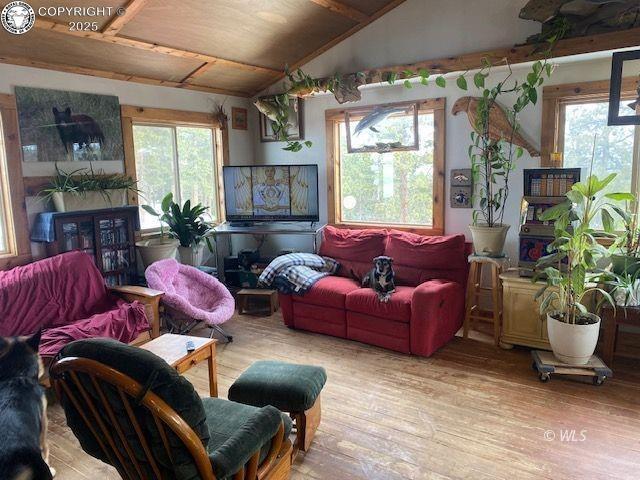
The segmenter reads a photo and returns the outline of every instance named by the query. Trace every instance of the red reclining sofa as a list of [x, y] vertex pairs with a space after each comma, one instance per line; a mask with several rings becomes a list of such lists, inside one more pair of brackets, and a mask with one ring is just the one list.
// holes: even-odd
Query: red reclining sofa
[[[463, 235], [441, 236], [424, 236], [393, 230], [349, 230], [327, 226], [324, 231], [320, 254], [338, 260], [341, 266], [336, 275], [322, 278], [304, 296], [279, 294], [284, 322], [288, 327], [351, 339], [405, 353], [428, 356], [450, 341], [462, 325], [465, 305], [465, 293], [468, 270], [467, 258], [472, 246], [466, 243]], [[392, 256], [397, 289], [388, 303], [381, 303], [372, 289], [360, 287], [360, 280], [372, 267], [372, 259], [381, 255]]]

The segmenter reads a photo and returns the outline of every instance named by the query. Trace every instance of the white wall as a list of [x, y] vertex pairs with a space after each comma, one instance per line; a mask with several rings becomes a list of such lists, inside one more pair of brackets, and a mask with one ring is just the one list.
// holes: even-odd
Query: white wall
[[[535, 32], [534, 23], [519, 20], [517, 14], [526, 1], [492, 0], [409, 0], [409, 1], [303, 67], [304, 71], [315, 76], [330, 75], [336, 71], [351, 72], [360, 68], [398, 64], [516, 44]], [[318, 95], [304, 100], [304, 123], [305, 139], [313, 141], [313, 147], [296, 154], [281, 151], [282, 144], [256, 143], [256, 163], [317, 163], [319, 167], [320, 214], [323, 221], [327, 219], [326, 184], [326, 160], [324, 110], [340, 107], [332, 95]], [[453, 116], [446, 113], [446, 161], [445, 230], [446, 234], [463, 233], [470, 238], [467, 226], [471, 221], [471, 209], [453, 209], [449, 207], [449, 175], [452, 168], [466, 168], [470, 166], [467, 152], [471, 128], [466, 115]], [[445, 89], [417, 84], [410, 90], [400, 84], [362, 87], [362, 100], [357, 105], [365, 105], [430, 98], [445, 97], [447, 112], [458, 97], [478, 94], [472, 87], [467, 93], [460, 91], [451, 80]], [[549, 84], [608, 79], [610, 74], [610, 60], [606, 58], [590, 60], [585, 56], [561, 60]], [[532, 158], [525, 154], [511, 178], [509, 199], [505, 214], [505, 222], [512, 226], [507, 239], [507, 252], [515, 266], [518, 256], [518, 219], [519, 205], [523, 192], [523, 168], [539, 168], [539, 158]], [[519, 118], [524, 134], [535, 146], [540, 146], [542, 106], [541, 102], [522, 113]], [[519, 65], [514, 68], [514, 78], [521, 79], [528, 71], [531, 65]], [[488, 86], [502, 79], [506, 71], [496, 68], [488, 82]], [[287, 238], [285, 245], [306, 246]], [[269, 90], [275, 92], [282, 87], [276, 86]]]
[[[13, 94], [15, 86], [21, 86], [65, 90], [99, 94], [116, 95], [119, 99], [119, 104], [202, 112], [212, 112], [215, 102], [224, 102], [224, 109], [230, 117], [231, 107], [254, 108], [248, 99], [173, 88], [154, 86], [82, 75], [12, 65], [0, 64], [0, 93]], [[233, 130], [229, 121], [230, 160], [232, 164], [250, 164], [254, 162], [254, 140], [257, 134], [254, 127], [256, 122], [250, 122], [249, 131]], [[54, 162], [22, 162], [24, 177], [50, 175], [54, 173]], [[124, 159], [120, 161], [94, 162], [94, 170], [102, 169], [106, 172], [124, 172]], [[30, 226], [36, 214], [47, 207], [37, 198], [27, 197], [27, 208]], [[58, 165], [64, 170], [69, 170], [84, 167], [85, 162], [63, 162]], [[34, 254], [38, 256], [42, 253], [38, 245], [33, 245]]]

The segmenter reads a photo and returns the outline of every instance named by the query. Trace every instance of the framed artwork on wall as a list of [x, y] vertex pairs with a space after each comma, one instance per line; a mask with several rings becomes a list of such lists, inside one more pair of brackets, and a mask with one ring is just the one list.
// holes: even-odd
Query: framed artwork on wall
[[452, 208], [472, 208], [472, 194], [473, 188], [472, 173], [471, 169], [451, 169], [450, 190], [450, 204]]
[[[608, 125], [640, 125], [640, 50], [613, 53], [612, 62], [612, 69], [610, 85], [609, 104]], [[623, 101], [622, 94], [622, 78], [633, 77], [638, 78], [637, 97], [629, 101]]]
[[124, 161], [122, 130], [119, 99], [115, 96], [25, 87], [15, 87], [15, 92], [23, 157], [23, 161], [28, 162], [114, 161]]
[[[297, 97], [289, 97], [289, 104], [287, 136], [287, 140], [303, 140], [302, 113], [302, 100]], [[273, 127], [274, 122], [261, 112], [260, 115], [260, 138], [261, 142], [272, 142], [285, 141], [285, 140], [277, 137]], [[269, 97], [263, 97], [263, 99], [269, 99]]]
[[232, 128], [238, 130], [248, 130], [248, 113], [247, 109], [243, 108], [236, 107], [232, 107]]

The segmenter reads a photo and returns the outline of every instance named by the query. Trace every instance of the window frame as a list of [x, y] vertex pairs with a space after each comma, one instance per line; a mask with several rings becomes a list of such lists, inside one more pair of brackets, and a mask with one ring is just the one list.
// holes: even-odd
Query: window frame
[[[227, 122], [221, 123], [219, 119], [208, 113], [122, 105], [121, 110], [125, 163], [125, 173], [137, 182], [137, 174], [135, 160], [135, 148], [133, 130], [133, 125], [146, 125], [162, 127], [191, 127], [208, 128], [212, 130], [212, 136], [214, 151], [214, 168], [216, 180], [216, 206], [217, 212], [216, 219], [211, 225], [224, 224], [225, 218], [223, 181], [222, 172], [222, 166], [229, 165], [229, 140]], [[129, 205], [139, 205], [139, 195], [134, 191], [129, 191]], [[142, 235], [155, 235], [159, 233], [160, 228], [140, 230]]]
[[7, 241], [7, 251], [0, 253], [0, 271], [28, 263], [32, 260], [26, 205], [24, 183], [22, 172], [22, 162], [17, 111], [15, 96], [7, 94], [0, 94], [0, 132], [3, 136], [4, 152], [0, 152], [0, 181], [2, 185], [2, 192], [0, 199], [6, 223]]
[[[378, 229], [387, 227], [424, 235], [444, 235], [445, 207], [444, 203], [445, 183], [445, 105], [447, 100], [443, 97], [430, 99], [418, 100], [412, 103], [418, 103], [418, 114], [432, 113], [434, 117], [434, 147], [433, 170], [433, 224], [429, 226], [367, 222], [348, 222], [342, 221], [341, 208], [339, 123], [344, 121], [346, 111], [355, 110], [361, 111], [363, 107], [331, 109], [325, 111], [325, 117], [327, 168], [327, 193], [328, 223], [338, 227], [364, 229], [374, 228]], [[394, 103], [371, 105], [371, 107], [387, 107]]]
[[[551, 157], [551, 153], [564, 153], [564, 134], [566, 106], [570, 105], [592, 103], [609, 102], [610, 80], [573, 83], [543, 87], [541, 153], [541, 168], [563, 167], [563, 164], [554, 162]], [[637, 77], [630, 77], [622, 79], [621, 100], [633, 99], [637, 98]], [[640, 128], [636, 125], [632, 187], [638, 192], [637, 173], [640, 161], [637, 150], [640, 142]]]

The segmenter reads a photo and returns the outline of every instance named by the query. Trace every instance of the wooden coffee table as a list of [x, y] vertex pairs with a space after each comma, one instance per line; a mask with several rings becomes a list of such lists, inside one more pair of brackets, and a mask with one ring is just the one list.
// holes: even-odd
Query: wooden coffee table
[[[209, 371], [209, 377], [210, 397], [218, 397], [217, 380], [216, 345], [217, 340], [207, 338], [183, 335], [171, 334], [164, 334], [138, 347], [150, 351], [163, 359], [181, 374], [202, 361], [207, 360]], [[186, 349], [186, 344], [189, 340], [193, 342], [195, 346], [195, 350], [189, 353]]]

